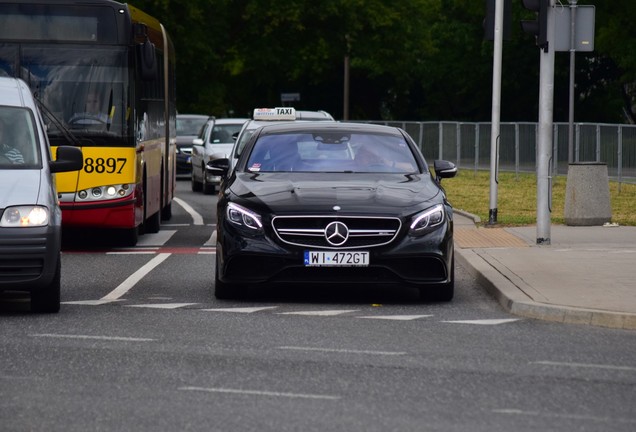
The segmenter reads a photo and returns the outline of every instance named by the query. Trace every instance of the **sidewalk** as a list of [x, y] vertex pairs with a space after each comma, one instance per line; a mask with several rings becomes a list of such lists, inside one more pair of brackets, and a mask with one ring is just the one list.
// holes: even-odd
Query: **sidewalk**
[[536, 246], [536, 226], [510, 228], [477, 226], [479, 219], [465, 212], [454, 210], [454, 232], [457, 263], [474, 275], [482, 286], [510, 313], [524, 317], [568, 323], [584, 324], [625, 329], [636, 329], [636, 227], [605, 227], [601, 226], [579, 227], [552, 225], [550, 231], [551, 245]]

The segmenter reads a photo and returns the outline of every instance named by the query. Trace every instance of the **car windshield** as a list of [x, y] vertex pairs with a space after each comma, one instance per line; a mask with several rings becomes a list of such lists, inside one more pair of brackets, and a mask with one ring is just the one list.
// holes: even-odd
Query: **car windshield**
[[199, 132], [202, 127], [207, 121], [209, 117], [185, 117], [177, 116], [176, 123], [176, 132], [177, 136], [197, 136]]
[[30, 110], [24, 108], [10, 107], [0, 107], [0, 169], [37, 169], [41, 168], [41, 157], [38, 144], [36, 131], [34, 125], [34, 119]]
[[418, 164], [408, 144], [403, 137], [383, 134], [352, 132], [315, 131], [300, 133], [267, 134], [259, 138], [254, 144], [246, 165], [246, 170], [250, 172], [344, 172], [367, 173], [412, 173], [418, 171]]
[[236, 124], [216, 124], [211, 132], [208, 143], [213, 144], [225, 144], [234, 142], [233, 136], [241, 131], [242, 124], [238, 123]]

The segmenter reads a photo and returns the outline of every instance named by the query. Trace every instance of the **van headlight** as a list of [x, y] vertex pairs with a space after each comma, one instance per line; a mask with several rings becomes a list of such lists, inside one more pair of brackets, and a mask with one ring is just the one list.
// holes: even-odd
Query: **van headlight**
[[27, 227], [46, 226], [49, 222], [49, 212], [48, 208], [41, 206], [17, 206], [13, 207], [9, 207], [5, 209], [0, 220], [0, 226], [5, 227]]
[[409, 235], [418, 236], [428, 233], [443, 223], [445, 218], [445, 212], [443, 204], [439, 204], [415, 215], [409, 229]]

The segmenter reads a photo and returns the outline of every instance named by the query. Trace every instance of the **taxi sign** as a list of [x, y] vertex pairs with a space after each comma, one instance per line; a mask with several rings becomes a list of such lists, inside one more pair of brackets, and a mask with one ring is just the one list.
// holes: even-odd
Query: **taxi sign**
[[296, 113], [294, 108], [290, 107], [278, 107], [274, 108], [258, 108], [254, 109], [253, 116], [253, 120], [278, 121], [285, 120], [287, 121], [296, 120]]

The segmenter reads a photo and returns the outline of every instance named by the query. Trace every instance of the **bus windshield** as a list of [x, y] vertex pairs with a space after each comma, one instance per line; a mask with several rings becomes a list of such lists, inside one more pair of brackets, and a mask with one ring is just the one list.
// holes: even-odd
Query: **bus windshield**
[[[34, 91], [35, 95], [43, 104], [46, 111], [57, 119], [63, 127], [76, 136], [91, 140], [97, 144], [106, 139], [109, 145], [116, 144], [110, 141], [114, 138], [119, 140], [132, 134], [129, 112], [127, 62], [126, 48], [120, 47], [104, 47], [94, 46], [86, 47], [55, 45], [23, 45], [20, 67], [21, 76]], [[47, 125], [49, 137], [53, 140], [64, 132], [56, 123], [52, 122]]]

